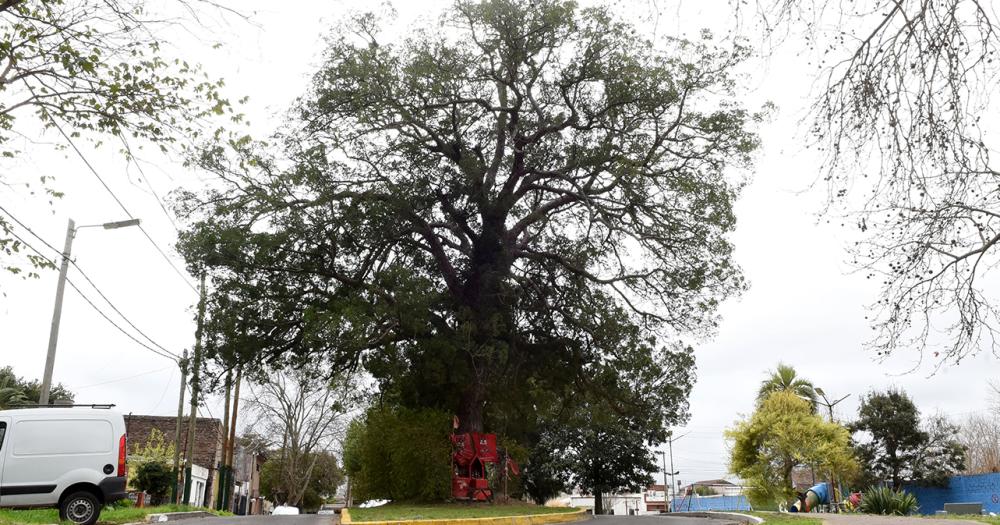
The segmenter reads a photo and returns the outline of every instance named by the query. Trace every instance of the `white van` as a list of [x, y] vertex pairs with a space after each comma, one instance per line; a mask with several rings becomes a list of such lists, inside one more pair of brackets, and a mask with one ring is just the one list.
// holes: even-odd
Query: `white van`
[[121, 414], [106, 408], [30, 408], [0, 411], [0, 507], [58, 507], [61, 519], [84, 525], [92, 525], [99, 517], [102, 506], [126, 497], [126, 463], [127, 443], [125, 422]]

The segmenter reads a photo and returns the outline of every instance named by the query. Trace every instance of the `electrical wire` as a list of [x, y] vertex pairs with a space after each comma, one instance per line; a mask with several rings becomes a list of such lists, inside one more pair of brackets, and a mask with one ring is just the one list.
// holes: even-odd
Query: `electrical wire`
[[[81, 275], [107, 304], [130, 326], [143, 337], [160, 350], [172, 356], [173, 359], [179, 359], [178, 355], [170, 351], [155, 341], [139, 328], [126, 316], [122, 313], [90, 278], [86, 273], [72, 258], [68, 260], [78, 271]], [[20, 226], [50, 249], [61, 255], [63, 253], [58, 250], [1, 205], [0, 210], [13, 220]]]
[[140, 373], [117, 379], [110, 380], [83, 386], [75, 387], [74, 390], [79, 390], [125, 381], [163, 371], [168, 370], [172, 370], [175, 366], [170, 366], [161, 368]]
[[[120, 199], [108, 185], [71, 138], [61, 127], [56, 121], [52, 120], [53, 125], [65, 139], [91, 172], [97, 179], [118, 205], [131, 220], [135, 218]], [[176, 265], [155, 241], [140, 223], [137, 227], [162, 257], [173, 269], [182, 280], [197, 294], [199, 293], [198, 288], [190, 282], [188, 278]]]
[[[158, 350], [144, 343], [128, 332], [110, 318], [99, 308], [67, 277], [66, 282], [99, 314], [113, 326], [122, 333], [144, 348], [160, 356], [176, 362], [176, 357]], [[12, 231], [9, 233], [47, 262], [55, 266], [55, 262], [50, 259], [16, 233]]]

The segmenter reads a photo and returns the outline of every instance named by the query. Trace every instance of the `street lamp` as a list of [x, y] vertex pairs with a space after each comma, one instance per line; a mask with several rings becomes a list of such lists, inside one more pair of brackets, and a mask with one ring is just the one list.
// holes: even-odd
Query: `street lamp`
[[73, 240], [77, 231], [82, 228], [99, 227], [106, 229], [115, 229], [140, 225], [140, 219], [133, 218], [127, 220], [82, 226], [76, 227], [73, 220], [69, 218], [62, 257], [56, 293], [55, 303], [50, 332], [47, 355], [38, 404], [42, 406], [48, 405], [59, 329], [64, 291]]

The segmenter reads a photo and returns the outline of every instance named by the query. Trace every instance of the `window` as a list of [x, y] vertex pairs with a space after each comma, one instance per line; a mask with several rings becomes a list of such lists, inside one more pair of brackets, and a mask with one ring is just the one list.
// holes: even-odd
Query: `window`
[[0, 422], [0, 450], [2, 450], [7, 426], [6, 422]]

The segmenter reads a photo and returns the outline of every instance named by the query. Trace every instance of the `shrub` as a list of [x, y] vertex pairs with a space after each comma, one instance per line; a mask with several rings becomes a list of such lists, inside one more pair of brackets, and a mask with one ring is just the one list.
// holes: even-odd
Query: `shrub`
[[901, 491], [897, 491], [884, 487], [872, 487], [863, 493], [860, 505], [860, 512], [871, 514], [904, 516], [916, 513], [919, 507], [916, 497], [912, 494]]
[[451, 418], [449, 414], [429, 409], [413, 410], [396, 407], [384, 407], [370, 409], [365, 416], [350, 425], [344, 447], [344, 466], [350, 476], [355, 500], [381, 499], [417, 501], [440, 501], [450, 498], [451, 465], [449, 436]]
[[137, 469], [135, 480], [136, 487], [150, 495], [153, 505], [159, 504], [166, 496], [170, 489], [173, 482], [173, 473], [171, 468], [165, 463], [158, 461], [148, 461], [140, 465]]

